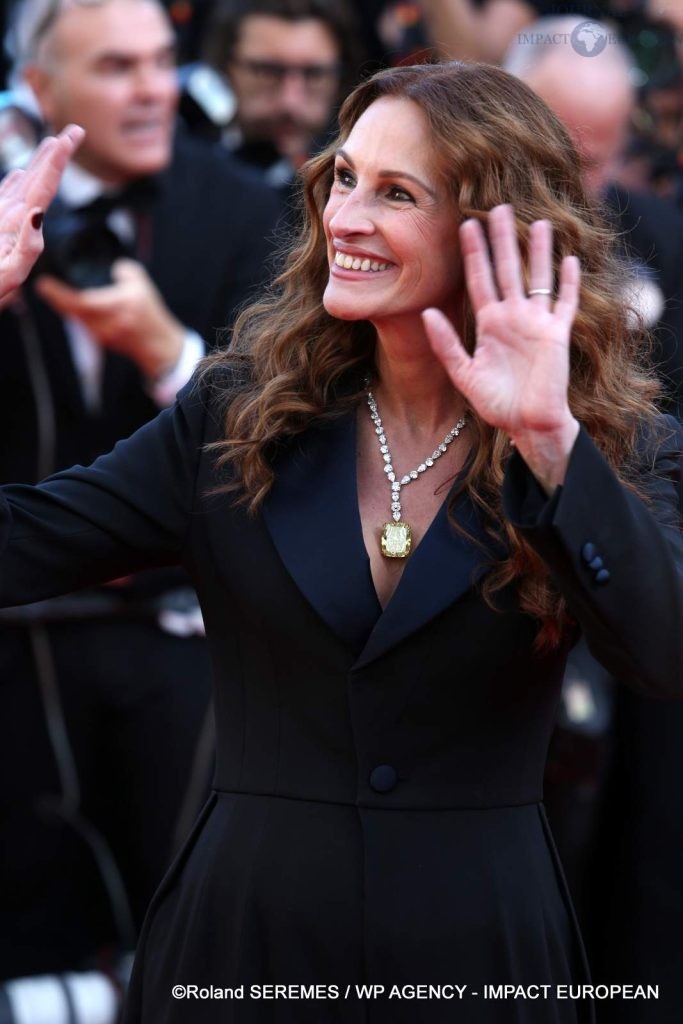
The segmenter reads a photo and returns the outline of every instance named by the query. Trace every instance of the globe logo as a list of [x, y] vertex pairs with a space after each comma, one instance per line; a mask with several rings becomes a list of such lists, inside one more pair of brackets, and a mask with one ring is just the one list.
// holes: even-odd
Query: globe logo
[[596, 57], [604, 51], [608, 42], [608, 34], [602, 26], [594, 22], [585, 21], [575, 27], [571, 35], [571, 44], [573, 48], [579, 55], [587, 57]]

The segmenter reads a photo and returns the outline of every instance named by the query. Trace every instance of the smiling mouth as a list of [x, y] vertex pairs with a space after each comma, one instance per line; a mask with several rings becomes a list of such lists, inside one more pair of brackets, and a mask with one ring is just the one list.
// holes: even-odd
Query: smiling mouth
[[363, 258], [337, 251], [334, 258], [334, 262], [338, 267], [349, 270], [368, 272], [377, 272], [385, 270], [389, 268], [391, 264], [386, 262], [382, 262], [365, 257]]
[[133, 137], [139, 137], [158, 136], [166, 133], [167, 129], [167, 124], [162, 120], [158, 119], [131, 121], [123, 124], [122, 128], [123, 134]]

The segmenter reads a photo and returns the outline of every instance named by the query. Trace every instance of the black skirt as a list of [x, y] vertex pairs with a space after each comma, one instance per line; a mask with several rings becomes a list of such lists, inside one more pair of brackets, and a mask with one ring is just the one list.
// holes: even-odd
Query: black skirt
[[430, 810], [389, 810], [247, 793], [215, 792], [154, 899], [142, 934], [124, 1024], [193, 1024], [201, 1022], [392, 1024], [457, 1021], [479, 1024], [587, 1024], [594, 1019], [590, 1000], [575, 1001], [568, 988], [588, 982], [583, 948], [542, 805]]

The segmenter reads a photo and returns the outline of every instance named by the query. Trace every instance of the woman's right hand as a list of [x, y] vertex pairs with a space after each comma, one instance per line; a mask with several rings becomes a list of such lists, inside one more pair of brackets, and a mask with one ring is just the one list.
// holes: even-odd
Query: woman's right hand
[[75, 125], [69, 125], [56, 137], [47, 137], [39, 146], [26, 168], [12, 171], [0, 182], [0, 307], [25, 280], [43, 248], [42, 223], [44, 211], [55, 196], [65, 167], [84, 137], [83, 129]]

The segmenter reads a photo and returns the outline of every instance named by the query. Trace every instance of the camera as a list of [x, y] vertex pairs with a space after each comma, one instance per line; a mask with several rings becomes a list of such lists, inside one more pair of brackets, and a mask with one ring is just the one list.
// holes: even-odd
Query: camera
[[78, 211], [69, 210], [59, 202], [55, 202], [46, 214], [43, 229], [45, 248], [34, 269], [34, 274], [52, 274], [77, 289], [101, 287], [112, 283], [111, 269], [114, 261], [135, 256], [132, 247], [123, 242], [117, 234], [108, 227], [105, 213], [86, 210]]

